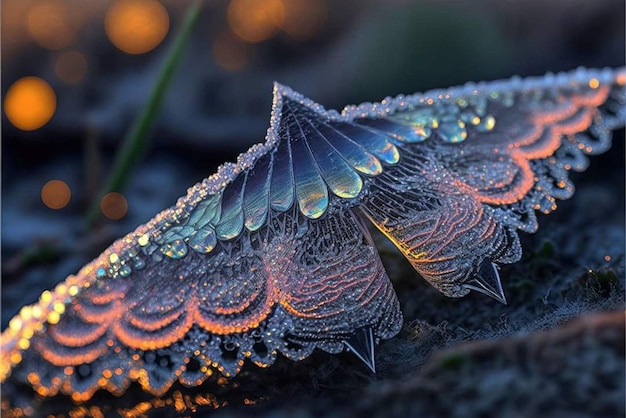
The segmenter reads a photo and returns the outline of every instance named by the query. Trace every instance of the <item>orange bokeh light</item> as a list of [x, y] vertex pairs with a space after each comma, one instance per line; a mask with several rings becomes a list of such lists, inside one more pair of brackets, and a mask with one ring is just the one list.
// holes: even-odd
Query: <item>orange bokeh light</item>
[[41, 194], [41, 199], [46, 206], [52, 209], [60, 209], [66, 206], [69, 202], [71, 198], [71, 191], [69, 187], [65, 182], [58, 180], [50, 180], [42, 187]]
[[77, 51], [69, 51], [60, 55], [56, 60], [54, 68], [56, 76], [65, 83], [72, 84], [77, 83], [83, 79], [87, 71], [87, 63], [83, 55]]
[[40, 2], [35, 3], [29, 12], [27, 21], [30, 34], [38, 44], [45, 48], [54, 50], [61, 49], [68, 46], [73, 40], [75, 36], [75, 28], [70, 16], [70, 12], [66, 4], [57, 0], [45, 0]]
[[29, 43], [28, 29], [26, 24], [30, 5], [26, 2], [22, 0], [2, 0], [0, 18], [0, 26], [2, 30], [2, 57], [6, 63], [11, 60], [13, 53], [18, 52], [21, 48]]
[[310, 38], [317, 34], [326, 20], [327, 16], [327, 8], [325, 0], [283, 0], [283, 4], [285, 11], [285, 17], [283, 23], [279, 26], [283, 30], [290, 36], [297, 39], [305, 39]]
[[127, 212], [128, 207], [127, 202], [123, 195], [119, 193], [115, 192], [110, 192], [103, 197], [101, 201], [100, 207], [103, 214], [108, 218], [114, 220], [118, 220], [125, 216]]
[[232, 0], [228, 8], [228, 21], [232, 30], [238, 37], [247, 42], [256, 43], [266, 40], [273, 36], [277, 30], [283, 23], [285, 16], [285, 11], [281, 0]]
[[212, 50], [214, 58], [219, 65], [227, 70], [234, 71], [244, 68], [247, 63], [247, 53], [246, 46], [237, 38], [227, 31], [219, 34], [215, 37]]
[[7, 117], [14, 126], [22, 130], [29, 131], [37, 129], [46, 124], [52, 117], [56, 109], [56, 96], [53, 90], [48, 83], [41, 79], [36, 77], [24, 77], [15, 82], [7, 91], [4, 102], [4, 110]]
[[108, 8], [105, 18], [105, 31], [110, 40], [118, 49], [130, 54], [142, 54], [150, 51], [159, 45], [168, 33], [169, 27], [169, 16], [163, 5], [155, 0], [117, 0]]

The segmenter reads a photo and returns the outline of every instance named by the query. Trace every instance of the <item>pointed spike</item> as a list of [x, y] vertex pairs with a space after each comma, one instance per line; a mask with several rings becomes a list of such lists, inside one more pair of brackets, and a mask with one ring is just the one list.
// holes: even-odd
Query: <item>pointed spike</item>
[[501, 283], [496, 264], [486, 259], [482, 264], [478, 273], [469, 283], [465, 284], [466, 287], [472, 290], [478, 291], [491, 297], [506, 305], [507, 303]]
[[353, 353], [371, 369], [375, 374], [375, 342], [372, 329], [371, 327], [364, 327], [356, 330], [354, 334], [352, 334], [348, 340], [344, 340], [343, 342], [347, 349]]

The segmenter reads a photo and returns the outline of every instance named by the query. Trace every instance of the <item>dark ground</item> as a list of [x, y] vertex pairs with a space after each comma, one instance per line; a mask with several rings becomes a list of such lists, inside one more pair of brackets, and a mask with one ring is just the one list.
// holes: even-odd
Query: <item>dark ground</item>
[[[14, 129], [3, 117], [2, 172], [2, 328], [23, 304], [32, 303], [43, 290], [51, 287], [99, 253], [105, 246], [175, 201], [191, 185], [263, 137], [269, 118], [271, 81], [275, 79], [332, 108], [391, 95], [479, 80], [566, 70], [579, 66], [624, 66], [624, 3], [616, 0], [499, 2], [494, 0], [473, 2], [412, 1], [330, 4], [326, 27], [313, 39], [298, 42], [284, 35], [251, 47], [248, 67], [234, 73], [219, 69], [211, 59], [208, 39], [224, 25], [225, 2], [210, 3], [178, 74], [153, 132], [154, 142], [134, 172], [125, 192], [130, 213], [119, 222], [108, 221], [85, 233], [81, 219], [95, 184], [109, 167], [117, 145], [146, 94], [164, 48], [136, 58], [115, 51], [96, 29], [89, 29], [79, 44], [93, 64], [84, 83], [65, 87], [51, 75], [48, 64], [55, 54], [31, 43], [12, 50], [3, 24], [2, 93], [18, 77], [37, 74], [52, 83], [59, 100], [57, 114], [47, 126], [29, 134]], [[501, 268], [503, 284], [509, 303], [505, 306], [476, 293], [459, 300], [446, 298], [431, 288], [381, 236], [378, 246], [401, 303], [406, 323], [401, 334], [377, 347], [377, 374], [372, 374], [350, 354], [332, 355], [317, 353], [301, 363], [283, 359], [266, 371], [251, 366], [225, 388], [211, 383], [193, 392], [175, 388], [162, 403], [134, 390], [123, 397], [96, 396], [93, 401], [109, 412], [145, 412], [151, 416], [191, 415], [240, 416], [551, 416], [625, 416], [624, 306], [624, 130], [619, 131], [609, 152], [593, 159], [586, 173], [573, 175], [578, 190], [572, 200], [561, 202], [555, 214], [539, 217], [539, 233], [521, 236], [525, 256], [519, 263]], [[61, 211], [44, 208], [39, 199], [41, 186], [52, 177], [65, 180], [73, 190], [72, 203]], [[90, 405], [76, 407], [63, 397], [37, 405], [36, 415], [66, 412], [84, 416]], [[181, 2], [173, 6], [172, 32], [182, 9]], [[206, 401], [209, 392], [213, 406], [197, 405]], [[97, 151], [89, 157], [90, 143]]]

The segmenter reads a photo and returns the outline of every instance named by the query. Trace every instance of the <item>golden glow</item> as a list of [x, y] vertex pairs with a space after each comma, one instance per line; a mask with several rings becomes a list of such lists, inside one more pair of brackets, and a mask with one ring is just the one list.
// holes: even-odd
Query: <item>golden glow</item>
[[22, 358], [21, 354], [19, 352], [15, 352], [10, 355], [10, 362], [13, 364], [18, 364], [21, 362]]
[[595, 107], [599, 106], [605, 102], [610, 92], [610, 86], [605, 85], [600, 88], [600, 86], [597, 88], [593, 95], [589, 96], [581, 95], [576, 95], [572, 97], [572, 101], [575, 106], [584, 107]]
[[609, 255], [605, 255], [604, 260], [608, 262], [611, 261], [611, 256]]
[[74, 84], [80, 82], [84, 77], [87, 71], [87, 63], [85, 57], [79, 51], [69, 51], [62, 54], [56, 59], [54, 69], [56, 76], [62, 81], [68, 84]]
[[38, 374], [34, 372], [30, 372], [27, 376], [27, 379], [29, 383], [33, 385], [37, 385], [40, 381], [40, 378]]
[[17, 317], [14, 317], [10, 320], [9, 325], [10, 329], [16, 332], [19, 331], [22, 326], [22, 321], [21, 319]]
[[105, 18], [105, 30], [110, 40], [118, 49], [130, 54], [140, 54], [148, 52], [155, 48], [163, 41], [169, 30], [169, 16], [163, 5], [155, 0], [117, 0], [108, 8]]
[[102, 213], [108, 218], [112, 220], [118, 220], [122, 218], [126, 215], [128, 207], [127, 202], [123, 195], [116, 192], [112, 192], [105, 195], [102, 199], [100, 206]]
[[283, 24], [285, 15], [283, 4], [281, 0], [232, 0], [227, 10], [228, 20], [231, 28], [236, 35], [246, 42], [255, 43], [261, 42], [270, 38], [274, 35], [279, 27]]
[[19, 349], [24, 350], [28, 349], [30, 346], [30, 344], [29, 340], [25, 338], [21, 338], [20, 340], [19, 338], [18, 345]]
[[65, 182], [58, 180], [51, 180], [42, 187], [41, 194], [41, 199], [46, 206], [52, 209], [60, 209], [66, 206], [69, 202], [71, 198], [71, 191], [69, 187]]
[[24, 321], [28, 321], [32, 316], [32, 311], [30, 306], [25, 306], [23, 307], [22, 307], [19, 313], [19, 315]]
[[59, 322], [60, 318], [59, 312], [53, 311], [48, 314], [48, 322], [51, 324], [56, 324]]
[[129, 328], [127, 324], [120, 321], [112, 323], [112, 329], [119, 342], [127, 346], [144, 350], [153, 350], [166, 347], [183, 337], [193, 325], [193, 315], [188, 312], [184, 318], [169, 329], [164, 332], [159, 333], [155, 332], [148, 337], [143, 338], [132, 332], [132, 327], [129, 333]]
[[492, 130], [495, 126], [496, 121], [494, 117], [491, 115], [489, 115], [485, 117], [484, 121], [484, 125], [485, 129], [490, 130]]
[[594, 89], [598, 88], [600, 84], [598, 79], [594, 78], [593, 78], [591, 79], [590, 79], [588, 84], [590, 88]]
[[61, 283], [57, 285], [55, 289], [55, 293], [58, 295], [65, 295], [66, 292], [67, 294], [67, 287], [65, 283]]
[[230, 71], [235, 71], [244, 68], [247, 63], [247, 53], [246, 46], [238, 39], [234, 36], [228, 30], [217, 35], [213, 42], [212, 50], [214, 58], [218, 65]]
[[46, 304], [52, 301], [52, 293], [48, 290], [47, 290], [43, 292], [40, 297], [40, 300], [42, 304]]
[[62, 315], [65, 311], [65, 305], [61, 302], [55, 302], [53, 305], [53, 310], [58, 313]]
[[30, 339], [33, 337], [34, 333], [33, 329], [30, 327], [28, 327], [22, 330], [22, 334], [23, 338]]
[[138, 239], [138, 244], [141, 246], [145, 246], [148, 244], [149, 240], [149, 234], [145, 233], [147, 234], [144, 234], [140, 237]]
[[41, 79], [36, 77], [24, 77], [15, 82], [7, 91], [4, 101], [4, 110], [7, 117], [14, 126], [22, 130], [29, 131], [37, 129], [43, 126], [51, 119], [55, 112], [56, 108], [56, 96], [53, 90], [48, 83]]
[[173, 394], [174, 406], [177, 412], [182, 412], [186, 410], [186, 406], [181, 393], [179, 391], [175, 391]]
[[70, 11], [66, 3], [58, 0], [45, 0], [36, 2], [30, 10], [27, 21], [29, 32], [38, 44], [47, 49], [56, 50], [67, 47], [74, 40], [75, 34], [75, 28], [70, 16]]

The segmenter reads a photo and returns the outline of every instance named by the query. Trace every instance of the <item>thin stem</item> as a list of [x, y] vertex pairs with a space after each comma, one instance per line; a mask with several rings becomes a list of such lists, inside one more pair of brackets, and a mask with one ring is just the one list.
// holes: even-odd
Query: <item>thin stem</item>
[[194, 0], [188, 8], [181, 28], [173, 41], [159, 74], [156, 82], [151, 91], [149, 99], [125, 136], [121, 147], [117, 154], [110, 174], [103, 186], [88, 210], [86, 217], [87, 228], [91, 226], [100, 214], [100, 201], [106, 194], [112, 191], [121, 191], [125, 186], [130, 176], [130, 173], [147, 145], [148, 139], [148, 132], [153, 123], [176, 68], [180, 61], [183, 51], [198, 20], [202, 5], [202, 0]]

